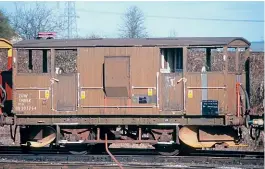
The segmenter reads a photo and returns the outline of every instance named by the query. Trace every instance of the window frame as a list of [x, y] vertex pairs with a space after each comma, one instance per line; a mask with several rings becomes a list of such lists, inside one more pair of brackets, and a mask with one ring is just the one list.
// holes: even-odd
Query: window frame
[[[30, 75], [37, 76], [35, 75], [40, 76], [46, 76], [51, 74], [52, 68], [52, 58], [50, 54], [50, 63], [48, 57], [48, 52], [49, 50], [51, 54], [51, 49], [17, 49], [16, 48], [17, 52], [16, 50], [16, 55], [13, 59], [13, 64], [15, 64], [16, 69], [15, 69], [17, 77], [18, 76], [32, 76]], [[35, 50], [36, 51], [42, 51], [42, 71], [41, 73], [33, 72], [19, 72], [18, 68], [19, 66], [18, 60], [19, 54], [18, 56], [19, 50], [21, 50], [28, 51], [28, 55], [26, 56], [28, 60], [27, 67], [29, 71], [30, 69], [29, 70], [30, 60], [30, 56], [29, 52], [31, 51], [31, 52]], [[43, 67], [44, 59], [43, 61], [44, 53], [45, 50], [47, 51], [46, 66], [46, 68], [47, 72], [43, 72]], [[49, 64], [50, 66], [50, 71], [49, 68]], [[32, 54], [31, 53], [32, 58], [33, 58]], [[35, 66], [32, 64], [31, 62], [32, 66]], [[14, 60], [15, 58], [15, 62]], [[32, 59], [31, 60], [32, 63]]]
[[[172, 73], [183, 72], [183, 48], [160, 48], [160, 72], [163, 73]], [[165, 60], [167, 60], [167, 62], [165, 65]], [[173, 68], [170, 67], [173, 65]], [[178, 68], [179, 66], [180, 68], [180, 69]], [[166, 69], [165, 67], [166, 65]]]

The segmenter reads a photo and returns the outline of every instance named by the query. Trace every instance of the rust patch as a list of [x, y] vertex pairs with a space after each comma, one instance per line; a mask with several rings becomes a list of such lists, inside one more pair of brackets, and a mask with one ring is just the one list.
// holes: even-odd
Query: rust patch
[[225, 132], [224, 133], [224, 128], [214, 128], [210, 127], [212, 128], [207, 128], [199, 129], [199, 141], [234, 141], [234, 139], [236, 136], [234, 131], [230, 129], [231, 130], [225, 130]]
[[88, 140], [90, 134], [90, 130], [88, 129], [62, 129], [63, 134], [66, 139], [70, 141], [86, 140]]
[[172, 129], [152, 129], [152, 133], [154, 136], [155, 140], [157, 140], [163, 142], [168, 142], [172, 140], [173, 138], [173, 134], [174, 130]]

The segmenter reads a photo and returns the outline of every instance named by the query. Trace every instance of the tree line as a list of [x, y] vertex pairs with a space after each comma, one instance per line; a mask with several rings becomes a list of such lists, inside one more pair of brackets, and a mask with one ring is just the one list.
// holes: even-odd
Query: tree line
[[[0, 9], [0, 38], [11, 39], [14, 37], [18, 36], [23, 39], [32, 39], [36, 38], [39, 32], [56, 32], [60, 34], [66, 30], [67, 26], [66, 22], [62, 19], [56, 13], [55, 9], [42, 5], [37, 2], [32, 8], [32, 6], [28, 8], [24, 7], [25, 6], [15, 4], [15, 11], [9, 14]], [[119, 37], [124, 38], [143, 38], [148, 36], [145, 25], [145, 19], [144, 14], [142, 10], [136, 6], [132, 6], [127, 9], [122, 17], [122, 23], [118, 26]], [[93, 33], [87, 36], [81, 38], [100, 38], [100, 36]]]

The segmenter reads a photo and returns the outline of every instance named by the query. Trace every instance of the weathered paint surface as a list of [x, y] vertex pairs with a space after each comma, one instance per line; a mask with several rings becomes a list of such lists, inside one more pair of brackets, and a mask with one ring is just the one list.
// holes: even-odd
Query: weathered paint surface
[[[205, 74], [190, 72], [186, 72], [186, 68], [180, 73], [159, 73], [158, 80], [158, 84], [156, 75], [160, 70], [161, 60], [159, 47], [92, 47], [90, 48], [78, 48], [77, 67], [77, 72], [81, 77], [72, 79], [64, 80], [57, 76], [53, 71], [45, 74], [18, 74], [14, 70], [16, 91], [14, 104], [19, 112], [19, 94], [25, 92], [30, 94], [28, 99], [31, 99], [31, 104], [35, 106], [37, 110], [21, 111], [16, 114], [35, 114], [60, 115], [62, 114], [75, 115], [150, 115], [169, 114], [174, 115], [173, 111], [183, 111], [185, 102], [186, 114], [191, 115], [201, 115], [201, 101], [205, 99], [214, 100], [218, 100], [219, 114], [230, 113], [235, 113], [236, 108], [235, 101], [235, 90], [236, 74], [232, 72], [227, 75], [222, 71], [216, 72], [206, 72]], [[120, 65], [116, 64], [109, 64], [106, 72], [104, 66], [106, 57], [112, 58], [126, 56], [129, 60]], [[106, 93], [109, 87], [114, 94], [121, 93], [122, 96], [109, 97]], [[184, 93], [184, 82], [177, 83], [182, 77], [187, 79], [185, 96]], [[51, 70], [54, 70], [54, 55], [52, 54], [50, 62]], [[200, 87], [224, 87], [227, 89], [203, 89]], [[72, 109], [61, 109], [67, 107], [66, 104], [71, 105]], [[188, 89], [188, 87], [198, 87], [198, 89]], [[183, 57], [187, 57], [185, 52], [183, 52]], [[226, 102], [224, 101], [226, 97], [230, 100]], [[59, 80], [59, 82], [52, 80], [52, 78]], [[59, 108], [62, 112], [58, 113]], [[77, 111], [73, 111], [76, 107]], [[124, 95], [126, 92], [128, 96]]]
[[68, 74], [64, 75], [60, 75], [57, 77], [59, 81], [56, 83], [54, 83], [54, 89], [53, 87], [54, 95], [54, 106], [56, 111], [73, 111], [77, 110], [77, 96], [78, 92], [77, 83], [77, 75], [75, 74]]
[[16, 110], [21, 111], [34, 111], [36, 110], [36, 106], [34, 105], [32, 105], [32, 97], [30, 97], [28, 93], [19, 93], [18, 96], [18, 100], [16, 108]]
[[177, 83], [182, 77], [182, 73], [180, 72], [181, 73], [176, 72], [178, 73], [169, 73], [161, 74], [161, 91], [162, 109], [164, 111], [179, 111], [183, 110], [183, 83]]

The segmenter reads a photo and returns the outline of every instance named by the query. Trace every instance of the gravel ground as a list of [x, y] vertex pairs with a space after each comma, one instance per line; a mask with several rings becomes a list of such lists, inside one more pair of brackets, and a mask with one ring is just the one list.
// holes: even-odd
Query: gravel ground
[[[19, 132], [19, 128], [17, 128], [16, 139], [16, 140], [14, 143], [11, 137], [10, 130], [10, 126], [7, 126], [7, 125], [3, 127], [0, 127], [0, 146], [18, 146], [19, 144], [19, 142], [20, 138], [19, 140], [20, 135]], [[13, 129], [14, 131], [14, 128]]]
[[234, 151], [232, 150], [239, 151], [251, 151], [264, 152], [264, 143], [262, 138], [264, 138], [264, 135], [261, 135], [257, 141], [256, 143], [254, 140], [252, 140], [249, 134], [249, 132], [247, 128], [246, 127], [242, 127], [242, 133], [244, 140], [242, 142], [243, 144], [247, 144], [249, 146], [247, 147], [232, 147], [224, 149], [222, 148], [216, 148], [216, 150], [229, 150]]
[[[141, 155], [115, 155], [115, 158], [121, 163], [124, 168], [130, 168], [133, 166], [137, 166], [142, 168], [146, 167], [153, 168], [153, 167], [166, 168], [170, 167], [177, 168], [188, 168], [192, 167], [209, 168], [260, 168], [264, 165], [263, 159], [244, 158], [238, 157], [232, 157], [228, 158], [224, 157], [214, 157], [192, 156], [188, 156], [186, 157], [182, 156], [174, 157], [170, 156], [166, 157], [167, 156]], [[51, 155], [47, 156], [43, 155], [38, 156], [34, 155], [21, 156], [11, 155], [4, 155], [0, 157], [0, 165], [11, 164], [16, 164], [22, 167], [30, 164], [38, 168], [42, 166], [49, 167], [52, 165], [62, 166], [75, 165], [92, 165], [92, 166], [99, 165], [111, 165], [115, 166], [115, 164], [111, 158], [107, 155], [75, 156], [71, 155], [69, 156]]]

